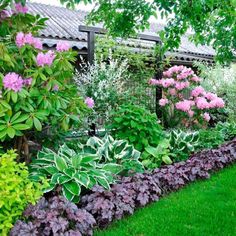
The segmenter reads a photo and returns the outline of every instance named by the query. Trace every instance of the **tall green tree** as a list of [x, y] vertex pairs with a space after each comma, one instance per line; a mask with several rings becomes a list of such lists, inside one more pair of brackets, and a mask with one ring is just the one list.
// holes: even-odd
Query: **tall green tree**
[[[81, 2], [88, 3], [95, 3], [95, 6], [88, 18], [90, 23], [103, 22], [105, 27], [111, 35], [118, 36], [127, 37], [135, 33], [148, 27], [150, 17], [155, 16], [159, 18], [168, 18], [166, 27], [160, 34], [163, 41], [165, 49], [171, 49], [178, 48], [181, 40], [181, 36], [186, 33], [189, 28], [194, 32], [190, 37], [195, 44], [212, 45], [217, 54], [216, 59], [221, 62], [226, 62], [231, 60], [234, 56], [236, 52], [236, 0], [154, 0], [150, 1], [144, 0], [60, 0], [62, 4], [66, 4], [69, 7], [73, 7]], [[26, 0], [18, 0], [22, 2]], [[4, 0], [9, 2], [11, 0]]]
[[155, 0], [151, 1], [141, 0], [61, 0], [61, 4], [66, 4], [70, 7], [81, 2], [88, 3], [96, 3], [94, 8], [89, 16], [89, 23], [103, 22], [105, 27], [111, 35], [116, 36], [128, 37], [138, 31], [143, 30], [149, 26], [148, 21], [151, 16], [156, 16], [159, 18], [168, 18], [166, 27], [163, 32], [159, 32], [164, 44], [165, 49], [172, 49], [176, 48], [180, 45], [181, 37], [190, 28], [194, 33], [189, 37], [195, 44], [212, 45], [217, 54], [216, 58], [218, 61], [225, 62], [232, 59], [236, 50], [236, 0]]

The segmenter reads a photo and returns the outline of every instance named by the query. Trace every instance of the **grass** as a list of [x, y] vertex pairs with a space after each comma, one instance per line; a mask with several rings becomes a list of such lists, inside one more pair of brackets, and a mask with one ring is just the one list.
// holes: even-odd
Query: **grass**
[[209, 180], [203, 181], [199, 181], [188, 186], [177, 192], [173, 193], [157, 202], [153, 203], [146, 207], [138, 210], [132, 216], [128, 216], [121, 220], [115, 222], [107, 229], [101, 231], [95, 232], [95, 236], [179, 236], [231, 236], [236, 235], [236, 165], [229, 168], [227, 168], [213, 175]]

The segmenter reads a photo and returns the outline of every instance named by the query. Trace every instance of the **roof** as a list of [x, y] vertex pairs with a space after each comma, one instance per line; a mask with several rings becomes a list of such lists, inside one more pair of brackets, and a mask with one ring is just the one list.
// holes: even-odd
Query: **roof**
[[[27, 5], [29, 9], [29, 12], [35, 15], [38, 14], [49, 19], [46, 22], [46, 28], [40, 31], [39, 37], [41, 38], [44, 44], [49, 47], [54, 47], [59, 39], [68, 41], [72, 47], [79, 49], [87, 50], [87, 33], [79, 32], [78, 27], [80, 25], [85, 25], [85, 18], [88, 12], [80, 10], [72, 10], [62, 7], [47, 5], [45, 4], [28, 2]], [[173, 53], [171, 55], [184, 60], [189, 59], [190, 62], [197, 58], [205, 58], [204, 61], [212, 61], [213, 56], [215, 55], [215, 51], [211, 47], [207, 46], [197, 46], [188, 40], [188, 35], [184, 35], [181, 39], [181, 44], [179, 48]], [[141, 42], [138, 40], [131, 40], [130, 38], [126, 44], [132, 47], [141, 48], [139, 47], [148, 48], [152, 48], [154, 44], [145, 42]], [[165, 26], [164, 24], [150, 23], [150, 28], [143, 33], [153, 35], [157, 35], [156, 32], [162, 30]]]

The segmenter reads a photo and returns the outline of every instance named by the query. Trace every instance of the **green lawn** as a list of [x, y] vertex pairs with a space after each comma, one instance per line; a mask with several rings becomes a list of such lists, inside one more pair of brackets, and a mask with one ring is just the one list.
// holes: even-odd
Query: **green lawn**
[[133, 216], [129, 216], [119, 221], [114, 222], [108, 229], [101, 231], [95, 233], [95, 236], [165, 236], [173, 235], [174, 236], [181, 236], [185, 235], [192, 236], [207, 236], [211, 235], [218, 236], [227, 236], [236, 235], [236, 164], [235, 166], [227, 168], [213, 175], [210, 180], [202, 181], [192, 184], [177, 192], [173, 193], [157, 202], [136, 211]]

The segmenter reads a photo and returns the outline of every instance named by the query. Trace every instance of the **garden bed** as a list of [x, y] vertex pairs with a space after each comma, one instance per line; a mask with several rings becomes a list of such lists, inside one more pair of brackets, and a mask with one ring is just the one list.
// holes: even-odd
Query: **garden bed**
[[189, 160], [158, 168], [151, 172], [147, 172], [143, 174], [136, 174], [132, 176], [120, 178], [118, 183], [113, 185], [109, 191], [97, 186], [92, 189], [92, 193], [83, 196], [79, 206], [69, 202], [61, 197], [56, 197], [46, 200], [43, 197], [36, 206], [30, 206], [25, 212], [26, 222], [18, 221], [11, 232], [11, 235], [26, 235], [27, 230], [32, 233], [37, 232], [41, 235], [50, 235], [51, 232], [55, 235], [92, 235], [92, 230], [97, 227], [102, 228], [106, 227], [113, 220], [122, 218], [125, 214], [132, 214], [136, 208], [144, 206], [151, 202], [156, 201], [170, 192], [178, 190], [187, 184], [196, 180], [209, 178], [211, 172], [216, 171], [236, 161], [236, 138], [216, 149], [202, 151], [193, 155]]

